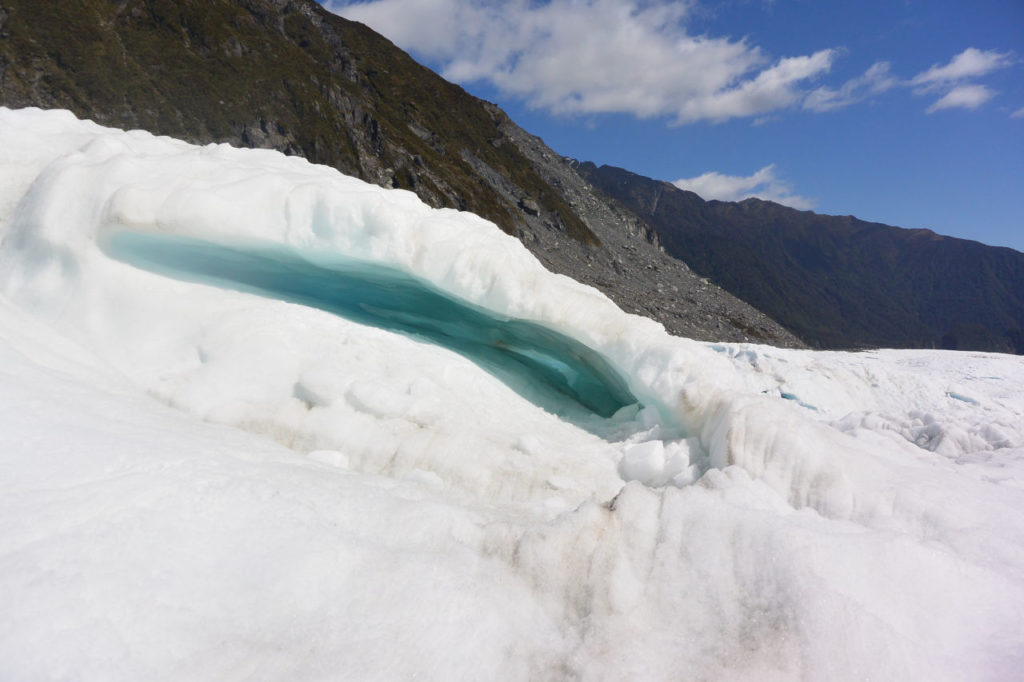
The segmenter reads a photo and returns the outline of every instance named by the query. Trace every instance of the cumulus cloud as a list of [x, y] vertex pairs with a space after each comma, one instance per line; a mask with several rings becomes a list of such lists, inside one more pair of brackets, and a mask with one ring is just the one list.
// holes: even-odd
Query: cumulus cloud
[[806, 93], [806, 84], [830, 69], [838, 51], [827, 49], [807, 55], [771, 59], [760, 47], [743, 40], [690, 35], [685, 26], [692, 3], [663, 0], [515, 0], [373, 0], [356, 4], [335, 0], [325, 6], [345, 17], [366, 23], [408, 50], [442, 65], [442, 75], [457, 82], [488, 81], [505, 93], [522, 99], [532, 106], [558, 113], [629, 113], [641, 117], [670, 116], [678, 123], [759, 116], [797, 104]]
[[900, 80], [891, 75], [891, 65], [887, 62], [881, 61], [875, 63], [860, 76], [850, 79], [837, 90], [824, 86], [820, 87], [813, 91], [804, 99], [803, 108], [817, 112], [831, 111], [846, 107], [861, 101], [873, 95], [892, 89], [900, 84]]
[[696, 177], [676, 180], [672, 184], [682, 189], [695, 192], [706, 200], [738, 201], [748, 198], [757, 198], [782, 204], [801, 210], [811, 209], [814, 204], [813, 200], [793, 193], [790, 183], [776, 175], [773, 164], [762, 168], [749, 176], [732, 176], [714, 172], [708, 172]]

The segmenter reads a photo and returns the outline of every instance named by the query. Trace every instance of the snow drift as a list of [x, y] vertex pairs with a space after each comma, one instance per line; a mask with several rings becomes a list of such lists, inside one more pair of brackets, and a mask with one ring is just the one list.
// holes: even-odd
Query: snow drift
[[[1002, 679], [1024, 666], [1024, 367], [1017, 357], [933, 352], [811, 353], [752, 346], [708, 345], [667, 336], [657, 323], [623, 313], [600, 293], [543, 269], [516, 241], [474, 215], [428, 208], [409, 192], [384, 190], [275, 152], [204, 146], [100, 127], [62, 112], [0, 110], [0, 456], [5, 474], [0, 485], [0, 671], [3, 679], [569, 679]], [[317, 302], [333, 281], [347, 297], [397, 286], [409, 305], [380, 315], [390, 302], [356, 300], [348, 314]], [[339, 281], [340, 263], [360, 264]]]

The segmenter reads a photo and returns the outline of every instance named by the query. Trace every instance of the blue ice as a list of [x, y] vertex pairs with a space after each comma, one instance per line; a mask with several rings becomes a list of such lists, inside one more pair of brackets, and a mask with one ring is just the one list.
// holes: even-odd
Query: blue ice
[[456, 298], [400, 269], [331, 255], [307, 253], [277, 245], [251, 244], [225, 245], [185, 237], [120, 231], [112, 234], [103, 247], [109, 255], [131, 265], [176, 278], [235, 289], [322, 309], [361, 324], [370, 325], [442, 346], [468, 358], [535, 404], [583, 427], [593, 430], [595, 417], [602, 421], [616, 414], [635, 414], [638, 400], [625, 381], [602, 355], [565, 335], [534, 322], [506, 318]]

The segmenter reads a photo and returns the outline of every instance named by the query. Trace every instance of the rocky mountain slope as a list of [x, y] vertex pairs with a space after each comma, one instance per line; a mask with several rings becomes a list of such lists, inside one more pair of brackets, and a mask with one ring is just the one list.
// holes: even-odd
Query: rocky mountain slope
[[615, 205], [577, 174], [570, 163], [516, 126], [502, 111], [440, 78], [370, 29], [331, 14], [311, 0], [74, 0], [59, 3], [34, 0], [0, 0], [0, 104], [10, 107], [68, 108], [79, 116], [120, 128], [140, 128], [201, 143], [214, 142], [279, 149], [385, 186], [412, 190], [430, 204], [472, 210], [520, 238], [549, 268], [600, 288], [626, 310], [654, 317], [674, 333], [707, 340], [750, 340], [790, 346], [802, 345], [795, 336], [768, 317], [698, 275], [661, 249], [656, 233], [628, 209]]
[[586, 163], [578, 165], [578, 172], [651, 225], [667, 252], [687, 262], [692, 268], [786, 325], [805, 341], [826, 348], [877, 346], [902, 347], [935, 347], [1024, 353], [1024, 252], [941, 236], [927, 230], [909, 230], [847, 217], [821, 215], [755, 199], [738, 202], [703, 201], [697, 194], [617, 168]]

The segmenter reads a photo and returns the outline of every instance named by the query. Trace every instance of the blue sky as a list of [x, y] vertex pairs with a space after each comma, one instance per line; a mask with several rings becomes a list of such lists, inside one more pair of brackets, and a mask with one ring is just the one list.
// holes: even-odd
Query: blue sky
[[737, 199], [753, 195], [812, 210], [939, 232], [1024, 251], [1024, 4], [1021, 0], [848, 2], [820, 0], [737, 0], [678, 2], [659, 0], [374, 0], [359, 2], [327, 0], [325, 7], [368, 24], [430, 67], [480, 97], [500, 104], [518, 123], [564, 156], [614, 165], [689, 188], [708, 198]]

